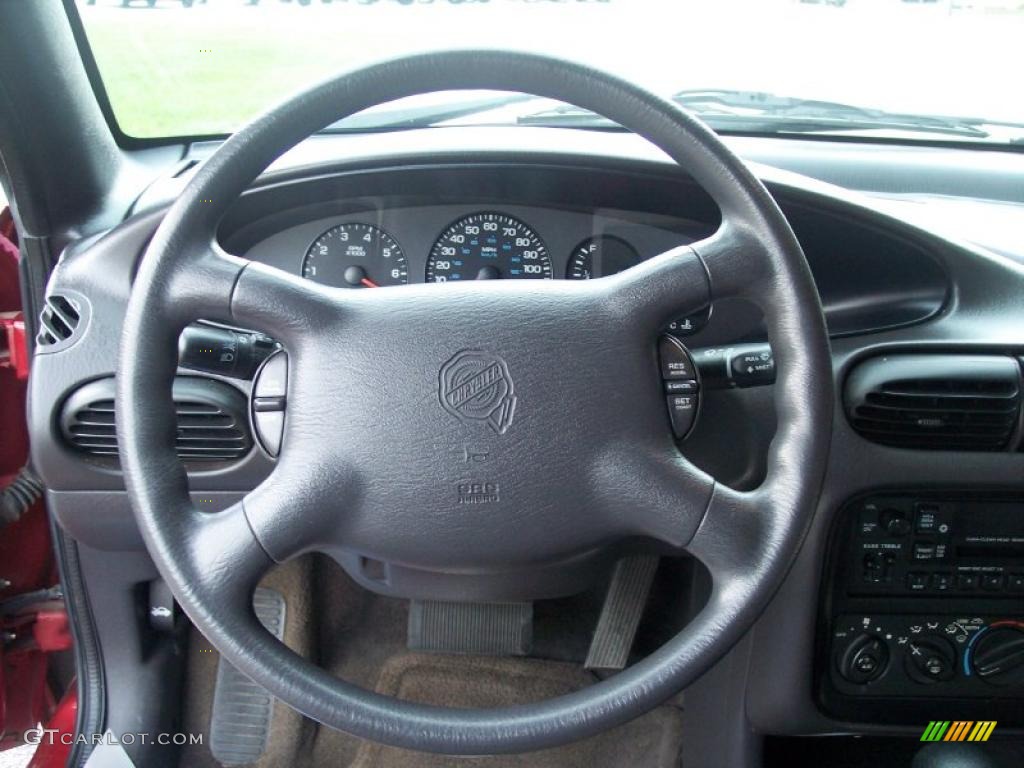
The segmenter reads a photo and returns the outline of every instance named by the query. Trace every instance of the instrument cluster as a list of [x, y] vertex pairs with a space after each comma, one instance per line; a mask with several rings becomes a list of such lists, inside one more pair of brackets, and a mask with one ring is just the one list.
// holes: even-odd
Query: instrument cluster
[[[299, 271], [305, 278], [332, 286], [359, 290], [397, 286], [413, 282], [443, 283], [471, 280], [518, 279], [554, 279], [587, 280], [616, 274], [667, 248], [659, 245], [652, 251], [648, 242], [644, 253], [622, 233], [595, 232], [592, 226], [566, 253], [553, 256], [541, 234], [521, 217], [499, 210], [484, 210], [460, 216], [442, 228], [427, 251], [425, 262], [419, 271], [410, 266], [411, 259], [395, 235], [376, 217], [352, 217], [318, 231], [304, 253]], [[696, 331], [708, 322], [709, 310], [698, 315], [680, 318], [666, 329], [670, 332], [683, 336]], [[675, 236], [673, 245], [689, 242], [692, 238]]]

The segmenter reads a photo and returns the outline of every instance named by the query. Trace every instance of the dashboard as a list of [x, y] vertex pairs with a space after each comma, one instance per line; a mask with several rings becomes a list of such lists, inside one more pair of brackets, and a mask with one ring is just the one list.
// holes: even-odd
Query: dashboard
[[[721, 713], [723, 731], [742, 712], [746, 720], [734, 730], [798, 734], [919, 732], [922, 720], [957, 717], [959, 711], [931, 707], [993, 699], [988, 713], [1006, 728], [1019, 727], [1020, 677], [992, 672], [998, 686], [981, 679], [1005, 644], [1019, 641], [1002, 622], [1021, 622], [1020, 493], [1024, 468], [1021, 361], [1024, 356], [1024, 255], [1017, 226], [984, 229], [1006, 257], [935, 227], [912, 223], [911, 204], [890, 187], [896, 175], [927, 191], [921, 164], [942, 163], [944, 184], [959, 173], [955, 163], [980, 162], [997, 181], [1007, 160], [903, 149], [859, 147], [805, 141], [787, 157], [777, 143], [740, 144], [748, 158], [775, 164], [756, 169], [789, 220], [813, 271], [831, 337], [837, 408], [825, 488], [799, 558], [757, 627], [686, 695], [692, 709]], [[402, 291], [404, 284], [484, 279], [597, 279], [669, 249], [708, 237], [719, 225], [718, 209], [691, 179], [629, 135], [568, 131], [447, 129], [310, 140], [282, 159], [233, 205], [218, 234], [225, 250], [341, 289]], [[49, 283], [48, 298], [74, 302], [80, 319], [70, 334], [36, 350], [30, 415], [35, 463], [50, 488], [50, 507], [62, 526], [93, 552], [140, 553], [143, 549], [109, 442], [100, 456], [69, 441], [81, 413], [108, 420], [116, 347], [135, 265], [166, 209], [210, 148], [197, 145], [140, 196], [131, 215], [114, 230], [67, 247]], [[757, 486], [775, 427], [772, 386], [737, 386], [736, 370], [749, 346], [770, 344], [756, 301], [717, 300], [703, 317], [680, 318], [669, 331], [685, 344], [701, 373], [700, 415], [679, 449], [700, 466], [737, 489]], [[187, 463], [192, 492], [211, 509], [225, 508], [261, 482], [275, 462], [248, 433], [252, 376], [198, 373], [182, 365], [181, 397], [204, 397], [221, 412], [239, 414], [243, 434], [216, 460]], [[900, 640], [918, 626], [967, 630], [914, 645], [931, 653], [925, 666], [909, 666]], [[886, 202], [779, 168], [800, 161], [802, 172], [886, 190]], [[964, 208], [943, 188], [946, 225], [974, 207], [1010, 209], [975, 198]], [[957, 524], [945, 534], [925, 529], [921, 514], [933, 506]], [[998, 569], [1000, 589], [943, 587], [968, 583]], [[235, 341], [223, 352], [250, 359], [262, 341]], [[990, 536], [1013, 538], [1008, 549], [978, 549]], [[731, 733], [718, 733], [717, 744], [731, 743]], [[979, 413], [957, 406], [969, 400]]]
[[[713, 234], [720, 221], [714, 201], [687, 178], [652, 167], [615, 167], [493, 161], [479, 163], [411, 165], [382, 172], [358, 170], [281, 183], [264, 194], [243, 197], [222, 224], [221, 240], [226, 250], [332, 285], [365, 289], [368, 284], [387, 286], [472, 279], [583, 279], [611, 274], [654, 255]], [[948, 303], [952, 287], [934, 244], [905, 228], [882, 226], [876, 217], [863, 217], [844, 206], [796, 195], [778, 199], [798, 236], [816, 279], [832, 336], [867, 333], [919, 323], [939, 313]], [[675, 321], [669, 331], [682, 336], [700, 335], [695, 342], [702, 346], [767, 341], [757, 306], [745, 300], [724, 300], [703, 314]]]

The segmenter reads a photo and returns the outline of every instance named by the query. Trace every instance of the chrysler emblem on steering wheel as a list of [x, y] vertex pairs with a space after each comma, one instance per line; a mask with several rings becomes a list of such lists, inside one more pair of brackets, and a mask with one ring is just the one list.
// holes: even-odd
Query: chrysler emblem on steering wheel
[[507, 365], [503, 359], [493, 354], [477, 350], [463, 350], [450, 359], [440, 370], [439, 385], [439, 399], [445, 410], [464, 422], [484, 421], [498, 434], [504, 434], [512, 422], [517, 399]]

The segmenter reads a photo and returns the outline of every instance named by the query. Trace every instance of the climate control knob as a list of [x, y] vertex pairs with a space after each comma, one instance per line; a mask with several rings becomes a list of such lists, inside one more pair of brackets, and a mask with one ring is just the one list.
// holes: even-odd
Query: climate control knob
[[863, 684], [873, 681], [883, 674], [888, 665], [889, 659], [889, 653], [888, 646], [882, 638], [876, 635], [868, 633], [862, 633], [855, 636], [840, 653], [837, 659], [839, 672], [848, 681], [857, 684]]
[[986, 682], [998, 686], [1009, 686], [1024, 683], [1024, 623], [1015, 621], [999, 621], [992, 624], [976, 636], [967, 651], [970, 671]]
[[913, 640], [906, 646], [905, 665], [908, 675], [916, 681], [925, 684], [949, 680], [954, 677], [957, 657], [956, 652], [948, 641], [940, 637], [926, 637]]

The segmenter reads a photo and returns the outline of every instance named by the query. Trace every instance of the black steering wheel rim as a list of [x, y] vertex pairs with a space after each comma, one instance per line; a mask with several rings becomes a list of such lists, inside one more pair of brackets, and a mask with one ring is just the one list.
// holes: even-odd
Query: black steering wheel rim
[[[780, 210], [757, 178], [706, 126], [671, 103], [615, 77], [579, 65], [532, 54], [492, 51], [459, 51], [405, 57], [350, 72], [296, 96], [234, 134], [204, 164], [168, 212], [142, 257], [125, 319], [118, 372], [117, 425], [123, 471], [137, 521], [154, 562], [188, 616], [228, 661], [285, 703], [317, 721], [368, 739], [406, 748], [454, 754], [508, 753], [554, 746], [614, 727], [657, 705], [700, 676], [737, 641], [768, 602], [796, 554], [821, 490], [831, 430], [833, 387], [827, 335], [816, 289], [800, 247]], [[454, 89], [519, 91], [572, 103], [609, 117], [663, 149], [714, 198], [722, 212], [723, 225], [713, 237], [585, 288], [562, 286], [534, 296], [512, 287], [486, 296], [493, 301], [528, 302], [557, 297], [580, 306], [599, 301], [620, 324], [662, 321], [678, 310], [677, 295], [696, 302], [727, 295], [746, 295], [761, 305], [776, 354], [778, 431], [771, 447], [766, 482], [757, 490], [740, 494], [682, 463], [651, 471], [650, 508], [665, 502], [668, 484], [677, 480], [693, 500], [685, 517], [652, 514], [642, 531], [698, 556], [713, 574], [713, 590], [701, 613], [664, 647], [621, 673], [583, 690], [540, 703], [489, 710], [451, 710], [395, 700], [339, 681], [293, 653], [260, 628], [250, 608], [251, 590], [273, 562], [313, 548], [293, 519], [291, 526], [261, 509], [282, 509], [297, 492], [312, 517], [321, 505], [309, 478], [283, 470], [235, 508], [219, 514], [200, 513], [189, 500], [187, 478], [173, 454], [174, 416], [170, 395], [178, 333], [189, 322], [203, 317], [272, 331], [298, 359], [317, 357], [315, 330], [336, 316], [397, 309], [397, 302], [350, 304], [328, 291], [221, 252], [214, 242], [217, 224], [233, 200], [280, 154], [324, 126], [376, 104], [421, 93]], [[342, 482], [339, 470], [315, 466], [304, 471]], [[290, 436], [315, 427], [297, 413]], [[408, 292], [417, 307], [435, 300], [426, 292]]]

